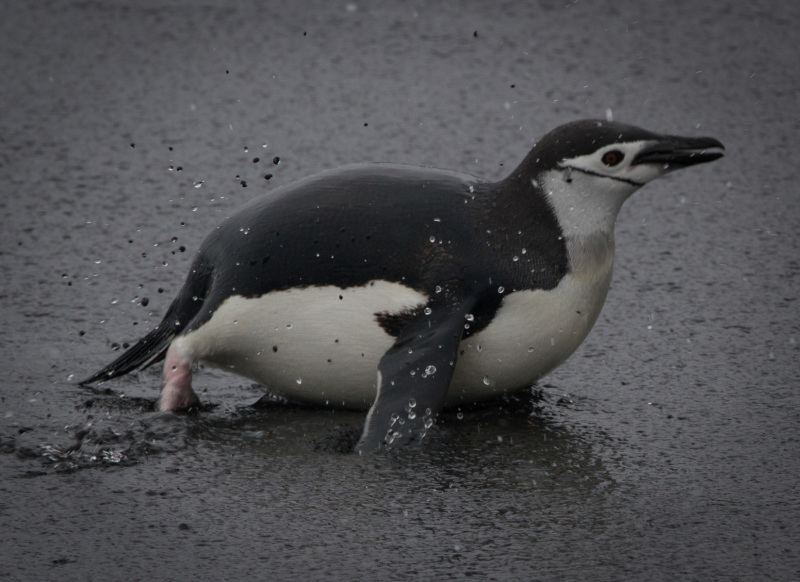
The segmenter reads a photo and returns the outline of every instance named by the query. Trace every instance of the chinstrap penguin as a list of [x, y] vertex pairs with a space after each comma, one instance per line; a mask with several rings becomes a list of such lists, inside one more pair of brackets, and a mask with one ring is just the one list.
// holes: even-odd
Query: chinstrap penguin
[[573, 354], [595, 323], [610, 287], [614, 254], [614, 224], [622, 203], [642, 185], [671, 171], [721, 158], [723, 146], [717, 139], [660, 135], [622, 123], [585, 120], [562, 125], [543, 137], [511, 174], [495, 183], [457, 172], [392, 164], [353, 165], [315, 175], [256, 198], [218, 226], [201, 245], [185, 282], [160, 324], [110, 364], [80, 383], [89, 384], [115, 378], [165, 358], [159, 409], [174, 412], [199, 403], [191, 385], [192, 363], [201, 362], [250, 378], [293, 401], [327, 406], [370, 410], [356, 452], [365, 453], [423, 438], [443, 407], [483, 400], [527, 387]]

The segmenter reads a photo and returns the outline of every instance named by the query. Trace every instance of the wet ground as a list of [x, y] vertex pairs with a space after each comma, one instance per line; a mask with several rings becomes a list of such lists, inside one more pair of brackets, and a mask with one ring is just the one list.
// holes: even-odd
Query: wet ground
[[[800, 578], [800, 398], [798, 386], [800, 265], [799, 60], [795, 36], [800, 10], [794, 1], [702, 6], [695, 2], [349, 2], [239, 3], [143, 0], [135, 2], [10, 2], [0, 8], [3, 81], [0, 85], [0, 346], [3, 368], [0, 390], [0, 580], [378, 579], [673, 580], [795, 580]], [[502, 177], [543, 133], [569, 119], [605, 116], [610, 109], [614, 118], [663, 132], [716, 136], [728, 146], [725, 159], [654, 182], [628, 202], [619, 219], [616, 275], [604, 312], [582, 349], [532, 393], [486, 407], [447, 413], [424, 448], [360, 458], [349, 454], [364, 415], [256, 403], [264, 390], [238, 378], [205, 369], [195, 379], [208, 406], [195, 417], [153, 413], [160, 379], [153, 369], [92, 392], [69, 382], [99, 368], [160, 320], [202, 238], [226, 215], [257, 194], [314, 172], [355, 161], [390, 161], [453, 168], [489, 178]]]

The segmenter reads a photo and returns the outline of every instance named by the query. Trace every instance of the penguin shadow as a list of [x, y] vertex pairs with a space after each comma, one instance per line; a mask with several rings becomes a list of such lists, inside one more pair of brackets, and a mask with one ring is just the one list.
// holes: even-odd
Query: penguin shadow
[[[227, 440], [239, 430], [244, 434], [256, 432], [279, 443], [293, 440], [287, 451], [304, 450], [308, 452], [337, 455], [352, 455], [363, 430], [366, 412], [326, 408], [306, 405], [267, 392], [253, 403], [239, 407], [225, 414], [204, 414], [217, 407], [207, 405], [188, 411], [187, 416], [197, 419], [192, 434], [198, 438], [212, 437], [222, 432]], [[427, 448], [447, 450], [489, 446], [521, 444], [532, 439], [544, 442], [559, 438], [567, 430], [560, 422], [556, 409], [568, 406], [570, 401], [562, 397], [553, 398], [538, 388], [484, 402], [447, 409], [440, 414], [436, 423], [422, 439], [399, 449], [384, 450], [377, 454], [393, 456], [414, 455]]]
[[445, 489], [461, 479], [465, 471], [471, 473], [482, 468], [494, 473], [504, 467], [517, 476], [534, 470], [538, 482], [557, 481], [561, 487], [567, 483], [578, 484], [582, 487], [611, 482], [595, 447], [604, 437], [570, 422], [570, 410], [583, 406], [551, 385], [546, 384], [480, 403], [445, 409], [422, 440], [397, 449], [385, 450], [361, 457], [352, 452], [362, 433], [366, 414], [362, 411], [333, 410], [300, 405], [268, 393], [252, 404], [238, 408], [230, 414], [198, 416], [192, 430], [193, 437], [206, 443], [217, 441], [228, 448], [233, 441], [245, 442], [250, 453], [271, 458], [301, 456], [318, 458], [324, 464], [338, 459], [357, 468], [370, 468], [382, 473], [388, 470], [396, 477], [413, 480], [429, 472], [426, 482], [433, 482]]
[[108, 388], [87, 388], [91, 393], [75, 406], [87, 419], [71, 428], [72, 443], [45, 445], [39, 452], [49, 470], [69, 472], [86, 468], [135, 465], [151, 456], [183, 455], [187, 451], [203, 456], [219, 449], [250, 457], [254, 462], [303, 457], [326, 464], [341, 459], [357, 470], [390, 471], [394, 479], [420, 479], [443, 489], [462, 483], [477, 471], [508, 471], [512, 478], [541, 483], [555, 480], [560, 488], [567, 482], [584, 486], [610, 481], [594, 449], [595, 435], [569, 425], [569, 413], [576, 403], [548, 384], [482, 403], [446, 409], [422, 440], [396, 450], [386, 450], [362, 457], [352, 453], [362, 432], [366, 413], [362, 411], [335, 410], [301, 405], [267, 392], [259, 385], [238, 387], [239, 394], [251, 395], [249, 404], [234, 405], [206, 403], [180, 414], [157, 412], [155, 398], [128, 396]]

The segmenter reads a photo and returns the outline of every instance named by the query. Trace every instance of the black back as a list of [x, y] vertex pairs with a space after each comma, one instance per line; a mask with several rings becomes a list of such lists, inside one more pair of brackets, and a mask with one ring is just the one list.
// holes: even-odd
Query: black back
[[[434, 297], [439, 286], [443, 298], [453, 294], [486, 292], [476, 308], [472, 332], [482, 329], [499, 304], [504, 294], [523, 289], [552, 289], [569, 269], [564, 238], [553, 212], [530, 181], [488, 183], [468, 175], [442, 170], [387, 164], [370, 164], [345, 167], [308, 178], [252, 201], [220, 225], [202, 244], [187, 283], [205, 289], [201, 310], [184, 330], [197, 329], [231, 294], [254, 298], [272, 291], [311, 286], [360, 286], [374, 280], [397, 282]], [[205, 278], [209, 284], [200, 286], [192, 279]], [[384, 322], [391, 334], [392, 321]]]

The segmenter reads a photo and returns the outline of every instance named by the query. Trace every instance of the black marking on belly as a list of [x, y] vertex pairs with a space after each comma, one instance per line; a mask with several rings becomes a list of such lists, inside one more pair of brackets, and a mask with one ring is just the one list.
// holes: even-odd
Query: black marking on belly
[[[504, 295], [498, 293], [493, 286], [487, 293], [480, 294], [481, 296], [476, 302], [471, 312], [464, 321], [463, 340], [485, 329], [494, 318], [502, 302]], [[404, 327], [422, 312], [426, 307], [430, 307], [433, 311], [444, 308], [442, 304], [435, 301], [426, 305], [420, 305], [408, 308], [398, 312], [392, 312], [388, 311], [375, 313], [375, 320], [386, 333], [395, 338], [399, 337]]]
[[421, 312], [421, 308], [409, 308], [396, 313], [388, 312], [380, 312], [375, 314], [375, 320], [387, 334], [395, 338], [399, 337], [404, 327]]

